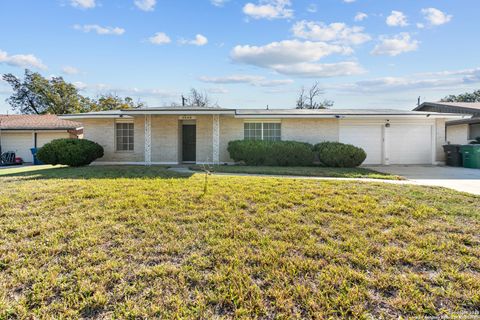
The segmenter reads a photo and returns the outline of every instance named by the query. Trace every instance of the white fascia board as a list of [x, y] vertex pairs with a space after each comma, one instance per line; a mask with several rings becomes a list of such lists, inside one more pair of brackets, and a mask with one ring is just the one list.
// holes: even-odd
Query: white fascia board
[[128, 111], [124, 114], [133, 115], [166, 115], [224, 115], [222, 114], [229, 115], [234, 115], [234, 111], [218, 110], [220, 111], [187, 111], [189, 110], [181, 111], [165, 111], [154, 110], [150, 111]]
[[361, 115], [343, 114], [331, 115], [333, 114], [323, 115], [281, 115], [277, 114], [273, 115], [269, 115], [263, 114], [261, 115], [247, 114], [243, 115], [235, 115], [235, 118], [250, 119], [333, 119], [389, 119], [393, 118], [400, 119], [400, 118], [407, 119], [434, 119], [438, 118], [453, 119], [462, 119], [462, 116], [452, 115], [444, 115], [432, 114], [428, 115], [421, 114], [417, 115], [393, 114]]
[[124, 118], [129, 119], [129, 118], [133, 119], [133, 117], [122, 114], [112, 115], [104, 115], [84, 114], [80, 114], [76, 115], [59, 115], [58, 117], [61, 119], [67, 120], [78, 119], [111, 119]]

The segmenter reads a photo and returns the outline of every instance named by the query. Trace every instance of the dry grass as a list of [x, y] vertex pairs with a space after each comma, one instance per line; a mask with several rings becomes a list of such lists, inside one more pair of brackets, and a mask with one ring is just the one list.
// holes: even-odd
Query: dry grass
[[203, 175], [181, 176], [161, 168], [124, 167], [90, 168], [77, 169], [64, 168], [0, 176], [0, 318], [273, 318], [386, 317], [440, 315], [475, 311], [480, 309], [480, 197], [437, 188], [375, 183], [213, 176], [209, 178], [208, 192], [204, 194]]

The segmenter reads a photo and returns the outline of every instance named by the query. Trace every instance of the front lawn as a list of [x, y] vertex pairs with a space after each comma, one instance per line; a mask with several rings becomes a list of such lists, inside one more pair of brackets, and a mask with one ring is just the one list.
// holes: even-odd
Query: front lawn
[[203, 174], [181, 175], [159, 167], [88, 167], [84, 168], [54, 168], [29, 172], [7, 174], [0, 177], [0, 318], [162, 318], [298, 318], [398, 317], [473, 314], [480, 309], [480, 197], [440, 188], [365, 182], [289, 179], [253, 177], [210, 176], [206, 188]]
[[200, 171], [206, 169], [213, 172], [228, 173], [253, 174], [274, 175], [306, 176], [311, 177], [324, 177], [347, 178], [365, 178], [376, 179], [399, 180], [403, 180], [404, 178], [397, 175], [387, 174], [364, 168], [333, 168], [316, 166], [306, 167], [286, 167], [264, 166], [247, 166], [225, 165], [203, 166], [199, 165], [191, 166], [192, 170]]

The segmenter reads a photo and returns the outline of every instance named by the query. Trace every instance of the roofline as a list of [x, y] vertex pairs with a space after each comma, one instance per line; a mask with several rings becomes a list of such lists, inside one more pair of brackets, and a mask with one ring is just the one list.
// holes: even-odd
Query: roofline
[[80, 127], [68, 127], [62, 128], [64, 127], [56, 128], [38, 128], [26, 127], [8, 128], [4, 128], [0, 127], [0, 130], [3, 131], [23, 131], [27, 130], [38, 131], [61, 131], [76, 130], [80, 130], [85, 128], [82, 126]]
[[473, 113], [480, 113], [480, 109], [476, 108], [470, 108], [466, 106], [461, 106], [453, 104], [456, 102], [452, 102], [452, 104], [449, 103], [451, 102], [444, 102], [440, 103], [436, 102], [424, 102], [418, 106], [411, 111], [422, 111], [421, 109], [426, 106], [437, 107], [449, 107], [467, 110], [471, 111], [471, 113], [466, 113], [466, 115], [470, 115]]
[[168, 110], [138, 110], [126, 112], [122, 110], [116, 113], [106, 114], [85, 113], [77, 114], [58, 115], [62, 119], [114, 119], [123, 118], [130, 119], [134, 116], [145, 115], [231, 115], [237, 118], [338, 118], [378, 118], [391, 117], [416, 118], [420, 117], [437, 118], [462, 119], [470, 115], [447, 113], [416, 111], [414, 112], [408, 111], [404, 113], [387, 113], [383, 112], [377, 113], [342, 113], [341, 110], [331, 110], [331, 112], [317, 113], [313, 112], [307, 113], [281, 113], [271, 110], [267, 113], [248, 113], [248, 109], [240, 109], [244, 112], [239, 112], [239, 109], [224, 110], [182, 110], [178, 111]]

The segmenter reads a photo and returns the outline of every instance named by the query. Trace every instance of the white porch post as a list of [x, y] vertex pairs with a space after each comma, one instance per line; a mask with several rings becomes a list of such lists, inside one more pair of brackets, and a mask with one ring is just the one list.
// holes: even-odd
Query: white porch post
[[144, 161], [147, 166], [151, 165], [151, 115], [145, 115], [145, 121], [144, 130], [145, 128], [144, 137]]
[[382, 164], [385, 165], [389, 165], [390, 163], [390, 152], [389, 148], [390, 142], [390, 132], [389, 127], [390, 129], [390, 123], [388, 122], [384, 125], [383, 126], [383, 159]]
[[214, 115], [213, 116], [213, 120], [212, 141], [212, 148], [213, 152], [212, 157], [212, 161], [214, 164], [219, 163], [219, 154], [220, 124], [220, 118], [218, 114]]

